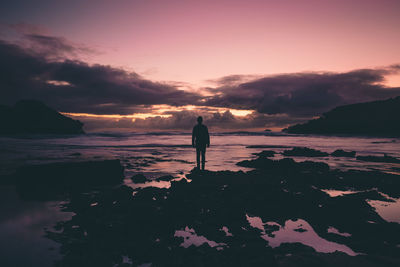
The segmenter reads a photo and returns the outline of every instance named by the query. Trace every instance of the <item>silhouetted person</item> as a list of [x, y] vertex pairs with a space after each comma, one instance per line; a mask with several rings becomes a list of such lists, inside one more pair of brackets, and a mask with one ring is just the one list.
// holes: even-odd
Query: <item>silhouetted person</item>
[[206, 147], [210, 147], [210, 140], [207, 126], [203, 125], [202, 123], [203, 119], [200, 115], [197, 119], [198, 124], [194, 126], [192, 134], [192, 146], [196, 148], [196, 150], [197, 168], [200, 169], [200, 154], [201, 156], [201, 169], [204, 170], [205, 166], [205, 159]]

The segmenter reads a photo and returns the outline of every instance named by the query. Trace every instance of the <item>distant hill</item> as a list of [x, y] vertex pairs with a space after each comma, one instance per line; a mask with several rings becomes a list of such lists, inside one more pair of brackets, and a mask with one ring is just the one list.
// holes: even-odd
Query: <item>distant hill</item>
[[0, 134], [76, 134], [85, 133], [82, 129], [83, 124], [81, 122], [62, 115], [58, 112], [50, 108], [41, 102], [33, 100], [23, 100], [18, 102], [13, 107], [2, 105], [0, 105]]
[[400, 136], [400, 96], [386, 100], [339, 106], [324, 114], [318, 119], [311, 120], [303, 124], [297, 124], [282, 130], [289, 133], [314, 134], [345, 134], [364, 135], [387, 136]]

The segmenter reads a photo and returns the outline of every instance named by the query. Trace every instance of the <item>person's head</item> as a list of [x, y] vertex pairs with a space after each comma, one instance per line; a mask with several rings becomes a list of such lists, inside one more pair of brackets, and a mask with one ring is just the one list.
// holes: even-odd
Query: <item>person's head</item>
[[200, 115], [197, 119], [198, 124], [202, 124], [203, 119]]

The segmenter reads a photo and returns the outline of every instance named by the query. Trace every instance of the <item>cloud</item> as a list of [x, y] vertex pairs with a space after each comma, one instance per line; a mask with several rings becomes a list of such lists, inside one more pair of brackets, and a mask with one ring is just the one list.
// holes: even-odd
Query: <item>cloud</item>
[[295, 117], [291, 117], [285, 114], [268, 115], [255, 112], [245, 116], [235, 116], [228, 110], [224, 112], [207, 111], [206, 109], [192, 111], [186, 110], [174, 112], [168, 112], [169, 117], [156, 116], [154, 117], [141, 118], [133, 120], [130, 118], [122, 118], [118, 119], [112, 118], [101, 118], [81, 116], [73, 116], [74, 119], [78, 119], [84, 123], [85, 131], [100, 131], [116, 129], [121, 130], [147, 131], [160, 130], [177, 130], [190, 131], [196, 122], [198, 116], [203, 116], [205, 124], [209, 127], [210, 131], [219, 131], [252, 130], [263, 130], [266, 128], [283, 128], [294, 123], [303, 122], [306, 118]]
[[[172, 111], [164, 113], [170, 117], [152, 117], [134, 120], [126, 119], [84, 118], [88, 128], [93, 128], [166, 129], [190, 129], [197, 116], [202, 115], [211, 128], [239, 129], [273, 127], [284, 127], [292, 123], [302, 122], [340, 105], [383, 99], [400, 95], [400, 88], [389, 88], [384, 85], [385, 76], [400, 73], [400, 64], [374, 69], [361, 69], [342, 73], [324, 72], [315, 72], [293, 73], [266, 76], [254, 75], [232, 75], [209, 81], [215, 86], [196, 90], [182, 82], [158, 82], [149, 80], [134, 72], [110, 66], [98, 64], [89, 64], [79, 59], [81, 54], [91, 53], [90, 48], [73, 43], [61, 37], [50, 36], [43, 30], [24, 25], [18, 25], [23, 35], [23, 42], [9, 42], [0, 40], [0, 104], [12, 104], [21, 99], [34, 99], [39, 100], [60, 111], [72, 113], [115, 114], [126, 115], [136, 113], [155, 113], [157, 108], [152, 105], [168, 105], [174, 107], [190, 105], [196, 106], [195, 110]], [[235, 116], [229, 112], [216, 112], [216, 107], [253, 110], [252, 114], [245, 116]], [[186, 88], [191, 90], [180, 90]]]
[[33, 24], [25, 23], [8, 24], [0, 23], [0, 30], [2, 30], [2, 38], [10, 43], [16, 44], [27, 52], [38, 57], [45, 58], [52, 61], [70, 59], [78, 59], [89, 58], [89, 56], [101, 53], [92, 46], [90, 46], [73, 42], [63, 37], [50, 35], [48, 29], [42, 26]]
[[[263, 76], [259, 75], [240, 75], [236, 74], [234, 75], [230, 75], [221, 77], [217, 79], [210, 79], [205, 81], [215, 85], [219, 85], [230, 86], [236, 85], [249, 81], [253, 80], [258, 79]], [[211, 90], [213, 90], [213, 88], [208, 88]]]
[[[400, 88], [388, 88], [383, 85], [385, 76], [391, 74], [399, 72], [400, 69], [397, 64], [389, 67], [377, 69], [361, 69], [343, 73], [334, 73], [330, 72], [316, 73], [312, 72], [304, 73], [282, 74], [263, 77], [243, 82], [240, 76], [236, 75], [232, 76], [223, 77], [217, 80], [218, 85], [214, 88], [206, 88], [215, 95], [209, 97], [204, 101], [204, 105], [242, 109], [254, 109], [261, 113], [270, 114], [287, 114], [297, 116], [313, 116], [318, 115], [340, 105], [383, 99], [400, 95]], [[248, 75], [243, 77], [248, 80]]]
[[77, 59], [83, 56], [90, 54], [97, 54], [98, 52], [93, 48], [80, 44], [76, 44], [70, 41], [63, 37], [59, 37], [46, 35], [42, 34], [31, 34], [24, 34], [24, 40], [22, 44], [27, 49], [38, 56], [43, 57], [49, 60], [59, 60], [70, 59], [72, 58]]
[[275, 127], [282, 128], [290, 124], [295, 123], [300, 121], [304, 121], [304, 118], [300, 118], [290, 117], [285, 114], [268, 115], [255, 112], [245, 116], [235, 116], [228, 110], [224, 112], [208, 112], [210, 113], [191, 111], [185, 111], [175, 112], [171, 114], [171, 117], [163, 118], [165, 117], [151, 117], [143, 119], [137, 119], [133, 122], [132, 127], [142, 129], [180, 129], [184, 130], [191, 129], [194, 125], [198, 116], [202, 116], [206, 125], [212, 130], [222, 131], [221, 130], [249, 129], [263, 129], [267, 127]]
[[[141, 106], [146, 105], [165, 104], [176, 106], [199, 103], [200, 95], [180, 90], [178, 86], [171, 84], [155, 82], [145, 79], [136, 73], [126, 71], [122, 69], [104, 65], [90, 65], [82, 61], [66, 59], [62, 60], [52, 60], [54, 57], [40, 56], [43, 50], [25, 49], [16, 44], [0, 41], [0, 70], [1, 74], [0, 83], [0, 101], [4, 104], [11, 104], [21, 99], [36, 99], [44, 102], [60, 111], [67, 112], [93, 113], [100, 114], [132, 114]], [[62, 55], [75, 49], [69, 44], [58, 38], [46, 38], [35, 36], [31, 36], [36, 42], [41, 44], [45, 47], [54, 47], [58, 54]]]

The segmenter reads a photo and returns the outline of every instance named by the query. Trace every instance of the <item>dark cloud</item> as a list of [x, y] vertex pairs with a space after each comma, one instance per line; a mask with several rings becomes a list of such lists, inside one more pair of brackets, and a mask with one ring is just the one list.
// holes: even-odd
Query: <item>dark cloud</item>
[[[207, 82], [218, 85], [230, 86], [237, 85], [244, 82], [257, 79], [263, 76], [258, 75], [240, 75], [236, 74], [234, 75], [230, 75], [218, 78], [219, 79], [214, 79], [206, 80]], [[212, 90], [217, 88], [208, 88], [211, 90]]]
[[[138, 105], [170, 104], [176, 106], [190, 104], [196, 104], [200, 98], [197, 94], [186, 92], [173, 85], [146, 80], [136, 73], [126, 71], [121, 69], [103, 65], [90, 65], [84, 62], [76, 60], [51, 60], [47, 57], [40, 56], [42, 51], [23, 49], [18, 45], [0, 41], [0, 86], [1, 90], [0, 97], [2, 103], [11, 104], [20, 99], [35, 99], [43, 101], [58, 110], [65, 112], [73, 112], [107, 114], [131, 114], [135, 112]], [[60, 39], [44, 39], [38, 38], [48, 46], [58, 47], [55, 51], [70, 51], [74, 49]]]
[[215, 93], [215, 95], [207, 98], [203, 105], [244, 109], [254, 109], [261, 113], [272, 114], [286, 114], [298, 116], [311, 116], [318, 115], [335, 107], [341, 105], [387, 98], [400, 95], [400, 88], [387, 88], [382, 83], [386, 75], [395, 73], [399, 71], [398, 65], [394, 65], [389, 67], [380, 69], [363, 69], [342, 73], [304, 73], [284, 74], [269, 76], [252, 80], [252, 81], [241, 82], [240, 76], [230, 76], [217, 80], [218, 86], [214, 88], [208, 88], [209, 91]]
[[29, 34], [24, 34], [24, 39], [23, 46], [30, 51], [38, 56], [43, 57], [49, 60], [61, 60], [69, 58], [78, 58], [85, 55], [98, 53], [95, 49], [84, 45], [72, 43], [65, 38], [40, 34], [35, 34], [31, 33]]
[[45, 58], [52, 61], [61, 61], [67, 59], [79, 59], [88, 58], [92, 55], [101, 53], [96, 49], [84, 44], [75, 43], [63, 37], [50, 35], [48, 30], [44, 27], [37, 25], [25, 23], [5, 24], [0, 23], [0, 33], [3, 32], [1, 37], [14, 44], [16, 44], [23, 49], [27, 53], [29, 53], [38, 57]]
[[[230, 129], [238, 129], [272, 127], [284, 127], [291, 123], [301, 122], [341, 105], [387, 98], [400, 95], [400, 88], [388, 88], [383, 85], [385, 76], [400, 72], [400, 64], [378, 69], [363, 69], [342, 73], [325, 72], [321, 73], [302, 73], [284, 74], [261, 77], [257, 75], [232, 75], [213, 80], [215, 87], [205, 88], [203, 92], [185, 91], [179, 89], [188, 85], [180, 82], [162, 83], [148, 80], [136, 73], [105, 65], [90, 65], [81, 60], [73, 59], [81, 54], [90, 53], [90, 49], [70, 42], [62, 37], [54, 37], [22, 25], [24, 40], [23, 44], [0, 41], [0, 104], [12, 104], [21, 99], [37, 99], [62, 112], [75, 113], [113, 114], [152, 113], [153, 105], [164, 104], [172, 106], [194, 105], [199, 107], [194, 111], [172, 111], [167, 113], [170, 117], [152, 117], [144, 119], [138, 119], [134, 122], [130, 119], [117, 120], [113, 119], [85, 118], [89, 128], [98, 128], [175, 129], [190, 129], [197, 116], [201, 113], [208, 122], [210, 127]], [[234, 116], [230, 112], [218, 113], [214, 107], [254, 110], [253, 114], [246, 116]], [[204, 96], [205, 90], [209, 96]]]

